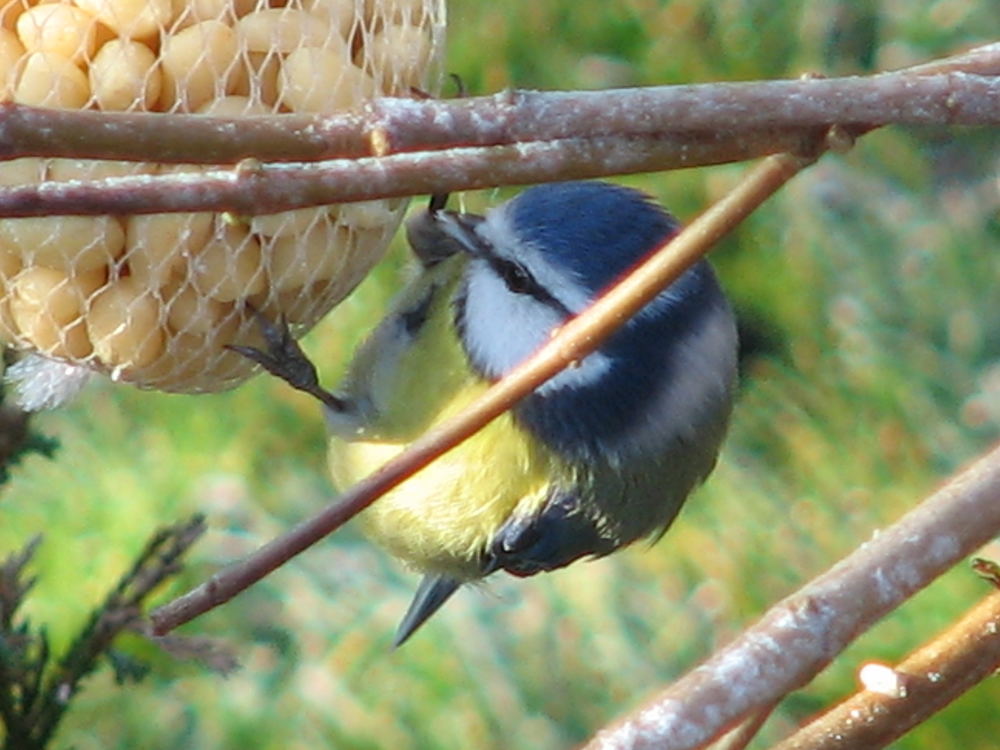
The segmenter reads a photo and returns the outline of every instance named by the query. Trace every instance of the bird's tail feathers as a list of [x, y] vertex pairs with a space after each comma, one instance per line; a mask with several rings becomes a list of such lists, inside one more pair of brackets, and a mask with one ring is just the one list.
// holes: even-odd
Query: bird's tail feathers
[[421, 582], [413, 599], [397, 630], [393, 643], [393, 648], [398, 648], [452, 596], [462, 583], [459, 579], [437, 575], [426, 575]]

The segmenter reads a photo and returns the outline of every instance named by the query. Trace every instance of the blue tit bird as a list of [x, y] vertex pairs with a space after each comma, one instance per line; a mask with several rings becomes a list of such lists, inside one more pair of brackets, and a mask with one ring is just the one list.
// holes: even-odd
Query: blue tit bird
[[[374, 503], [359, 516], [367, 535], [425, 576], [396, 634], [399, 646], [463, 584], [502, 570], [520, 577], [557, 569], [585, 557], [601, 557], [642, 538], [658, 538], [672, 522], [688, 495], [713, 469], [731, 412], [737, 368], [737, 337], [733, 313], [707, 261], [694, 265], [588, 356], [540, 386], [508, 412]], [[604, 291], [679, 230], [675, 219], [641, 192], [607, 183], [587, 181], [534, 186], [482, 216], [444, 210], [440, 197], [407, 224], [408, 235], [420, 272], [399, 294], [387, 315], [357, 352], [340, 386], [332, 394], [318, 387], [314, 368], [288, 334], [271, 325], [269, 351], [238, 348], [272, 372], [323, 400], [329, 432], [329, 465], [335, 484], [344, 489], [374, 471], [437, 423], [460, 412], [548, 340], [556, 329], [589, 306]]]

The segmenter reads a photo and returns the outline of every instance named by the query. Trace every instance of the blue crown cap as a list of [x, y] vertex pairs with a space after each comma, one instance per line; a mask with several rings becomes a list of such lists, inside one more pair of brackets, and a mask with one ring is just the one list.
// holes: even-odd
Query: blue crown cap
[[638, 190], [602, 182], [582, 181], [546, 184], [529, 188], [510, 201], [506, 208], [510, 226], [521, 241], [543, 251], [547, 260], [564, 269], [592, 292], [604, 289], [675, 232], [680, 226], [673, 217]]

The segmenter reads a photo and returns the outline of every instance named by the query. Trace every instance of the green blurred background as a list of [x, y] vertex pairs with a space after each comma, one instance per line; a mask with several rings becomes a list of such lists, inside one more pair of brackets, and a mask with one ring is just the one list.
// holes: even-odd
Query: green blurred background
[[[78, 748], [562, 748], [571, 746], [691, 667], [782, 597], [897, 518], [949, 473], [995, 441], [1000, 425], [1000, 254], [997, 132], [892, 128], [867, 136], [848, 155], [828, 157], [794, 180], [712, 255], [746, 327], [749, 350], [735, 422], [718, 470], [661, 542], [525, 582], [497, 576], [481, 589], [463, 591], [402, 650], [388, 648], [417, 580], [348, 528], [185, 631], [222, 638], [238, 651], [243, 669], [227, 679], [150, 654], [139, 642], [122, 644], [155, 664], [151, 678], [121, 691], [106, 668], [85, 684], [55, 745]], [[270, 379], [259, 378], [230, 394], [184, 398], [97, 384], [69, 407], [37, 418], [35, 426], [63, 443], [54, 461], [32, 456], [3, 489], [0, 551], [12, 550], [40, 530], [47, 536], [33, 570], [40, 578], [27, 610], [62, 645], [157, 526], [202, 511], [211, 529], [194, 551], [188, 585], [278, 533], [332, 498], [323, 467], [323, 423], [315, 404]], [[1000, 38], [1000, 12], [983, 0], [849, 2], [570, 0], [495, 3], [451, 1], [447, 71], [459, 73], [473, 94], [511, 86], [565, 89], [859, 73], [899, 67]], [[963, 567], [950, 573], [865, 636], [809, 687], [789, 697], [761, 735], [770, 740], [854, 688], [856, 668], [866, 659], [898, 660], [986, 593], [986, 585]], [[378, 317], [405, 270], [406, 250], [398, 240], [383, 266], [304, 341], [331, 384], [355, 345]], [[990, 680], [895, 746], [899, 748], [995, 748], [1000, 686]], [[748, 167], [736, 165], [624, 179], [656, 195], [682, 219], [691, 218], [734, 183]], [[500, 189], [465, 196], [467, 209], [478, 210], [511, 194]]]

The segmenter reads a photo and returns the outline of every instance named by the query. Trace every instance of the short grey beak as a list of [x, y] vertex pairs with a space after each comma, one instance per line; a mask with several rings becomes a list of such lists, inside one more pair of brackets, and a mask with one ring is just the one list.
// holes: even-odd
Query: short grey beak
[[477, 254], [476, 249], [481, 243], [475, 232], [475, 227], [483, 221], [483, 217], [473, 214], [462, 214], [441, 210], [429, 210], [414, 215], [406, 222], [406, 231], [407, 239], [414, 253], [425, 267], [429, 268], [457, 253], [466, 252]]
[[441, 211], [436, 216], [441, 231], [460, 246], [462, 250], [473, 256], [481, 256], [484, 251], [484, 242], [475, 230], [485, 221], [484, 217], [476, 214]]

